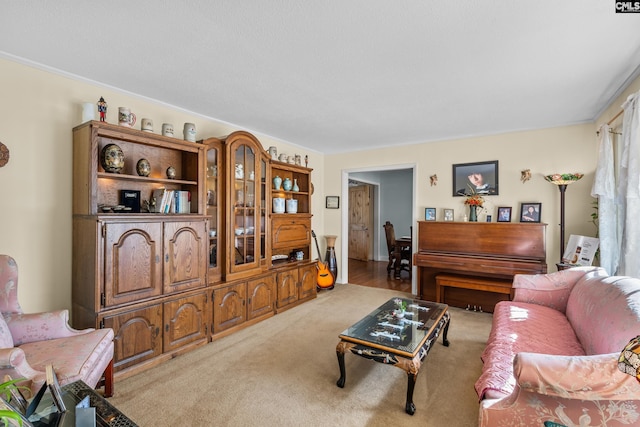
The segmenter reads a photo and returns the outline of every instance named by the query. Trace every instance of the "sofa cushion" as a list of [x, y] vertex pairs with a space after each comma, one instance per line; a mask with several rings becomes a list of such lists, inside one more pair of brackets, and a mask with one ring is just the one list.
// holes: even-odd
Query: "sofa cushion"
[[502, 301], [497, 304], [493, 315], [493, 323], [487, 346], [482, 354], [483, 368], [482, 374], [475, 385], [476, 391], [480, 399], [505, 397], [513, 391], [515, 384], [515, 379], [513, 373], [513, 363], [515, 355], [520, 352], [525, 352], [572, 356], [585, 354], [583, 349], [566, 317], [560, 312], [551, 308], [531, 303]]
[[3, 316], [0, 314], [0, 348], [10, 348], [14, 347], [14, 342], [12, 337], [11, 332]]
[[[45, 380], [46, 365], [52, 364], [61, 386], [82, 379], [92, 387], [96, 386], [86, 381], [87, 378], [92, 376], [92, 371], [98, 371], [98, 380], [111, 358], [114, 334], [111, 328], [93, 330], [76, 336], [34, 342], [21, 345], [20, 347], [24, 352], [32, 368], [42, 373], [32, 378], [36, 386], [31, 389], [37, 389]], [[106, 362], [102, 363], [106, 354], [107, 356]]]
[[600, 277], [591, 274], [587, 274], [577, 282], [568, 300], [566, 315], [587, 354], [591, 355], [620, 352], [625, 346], [640, 330], [640, 292], [638, 288], [638, 279], [620, 276]]

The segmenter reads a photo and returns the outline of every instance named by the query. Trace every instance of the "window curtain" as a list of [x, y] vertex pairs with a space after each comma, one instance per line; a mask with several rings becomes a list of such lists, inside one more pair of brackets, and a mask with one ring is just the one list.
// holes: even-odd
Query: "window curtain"
[[598, 159], [594, 183], [590, 195], [598, 200], [598, 236], [600, 240], [600, 265], [611, 275], [615, 274], [618, 267], [620, 251], [618, 228], [618, 213], [616, 201], [614, 151], [611, 130], [610, 126], [606, 124], [601, 126], [598, 133], [599, 139], [599, 146]]
[[615, 274], [636, 277], [640, 277], [640, 152], [640, 91], [629, 96], [623, 106], [624, 113], [623, 117], [621, 157], [618, 178], [618, 192], [617, 196], [618, 208], [618, 224], [621, 228], [620, 257], [618, 269]]

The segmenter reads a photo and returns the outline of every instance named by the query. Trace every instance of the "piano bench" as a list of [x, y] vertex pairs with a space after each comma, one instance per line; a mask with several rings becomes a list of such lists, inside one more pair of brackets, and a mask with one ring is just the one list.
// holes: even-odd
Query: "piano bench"
[[471, 276], [440, 274], [435, 276], [436, 286], [436, 302], [441, 303], [444, 295], [443, 290], [444, 287], [452, 287], [476, 290], [485, 291], [503, 294], [509, 294], [512, 301], [513, 295], [512, 281], [508, 280]]

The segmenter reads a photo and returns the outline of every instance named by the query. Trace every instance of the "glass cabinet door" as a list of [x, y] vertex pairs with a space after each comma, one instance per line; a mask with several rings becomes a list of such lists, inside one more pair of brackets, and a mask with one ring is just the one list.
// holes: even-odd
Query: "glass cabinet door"
[[233, 248], [232, 265], [231, 270], [242, 270], [242, 268], [234, 268], [232, 266], [257, 265], [260, 260], [256, 258], [260, 253], [258, 241], [261, 237], [260, 214], [260, 208], [256, 208], [256, 194], [260, 194], [256, 184], [257, 176], [257, 153], [250, 145], [240, 144], [233, 151], [233, 181], [231, 198], [233, 214], [232, 218], [233, 224], [234, 241]]
[[221, 277], [220, 258], [222, 252], [220, 246], [220, 242], [223, 242], [221, 234], [220, 223], [220, 183], [219, 176], [221, 165], [221, 144], [218, 142], [210, 142], [207, 147], [206, 164], [206, 213], [209, 223], [208, 231], [209, 249], [209, 276], [208, 280], [210, 284], [220, 281]]

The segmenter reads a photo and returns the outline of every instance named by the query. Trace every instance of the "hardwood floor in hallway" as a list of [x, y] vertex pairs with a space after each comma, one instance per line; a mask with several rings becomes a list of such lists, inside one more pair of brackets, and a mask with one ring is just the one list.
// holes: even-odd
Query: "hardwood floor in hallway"
[[349, 259], [349, 274], [348, 283], [366, 286], [395, 290], [403, 292], [411, 293], [411, 278], [407, 271], [401, 271], [401, 279], [395, 279], [392, 272], [387, 274], [387, 261], [362, 261]]

